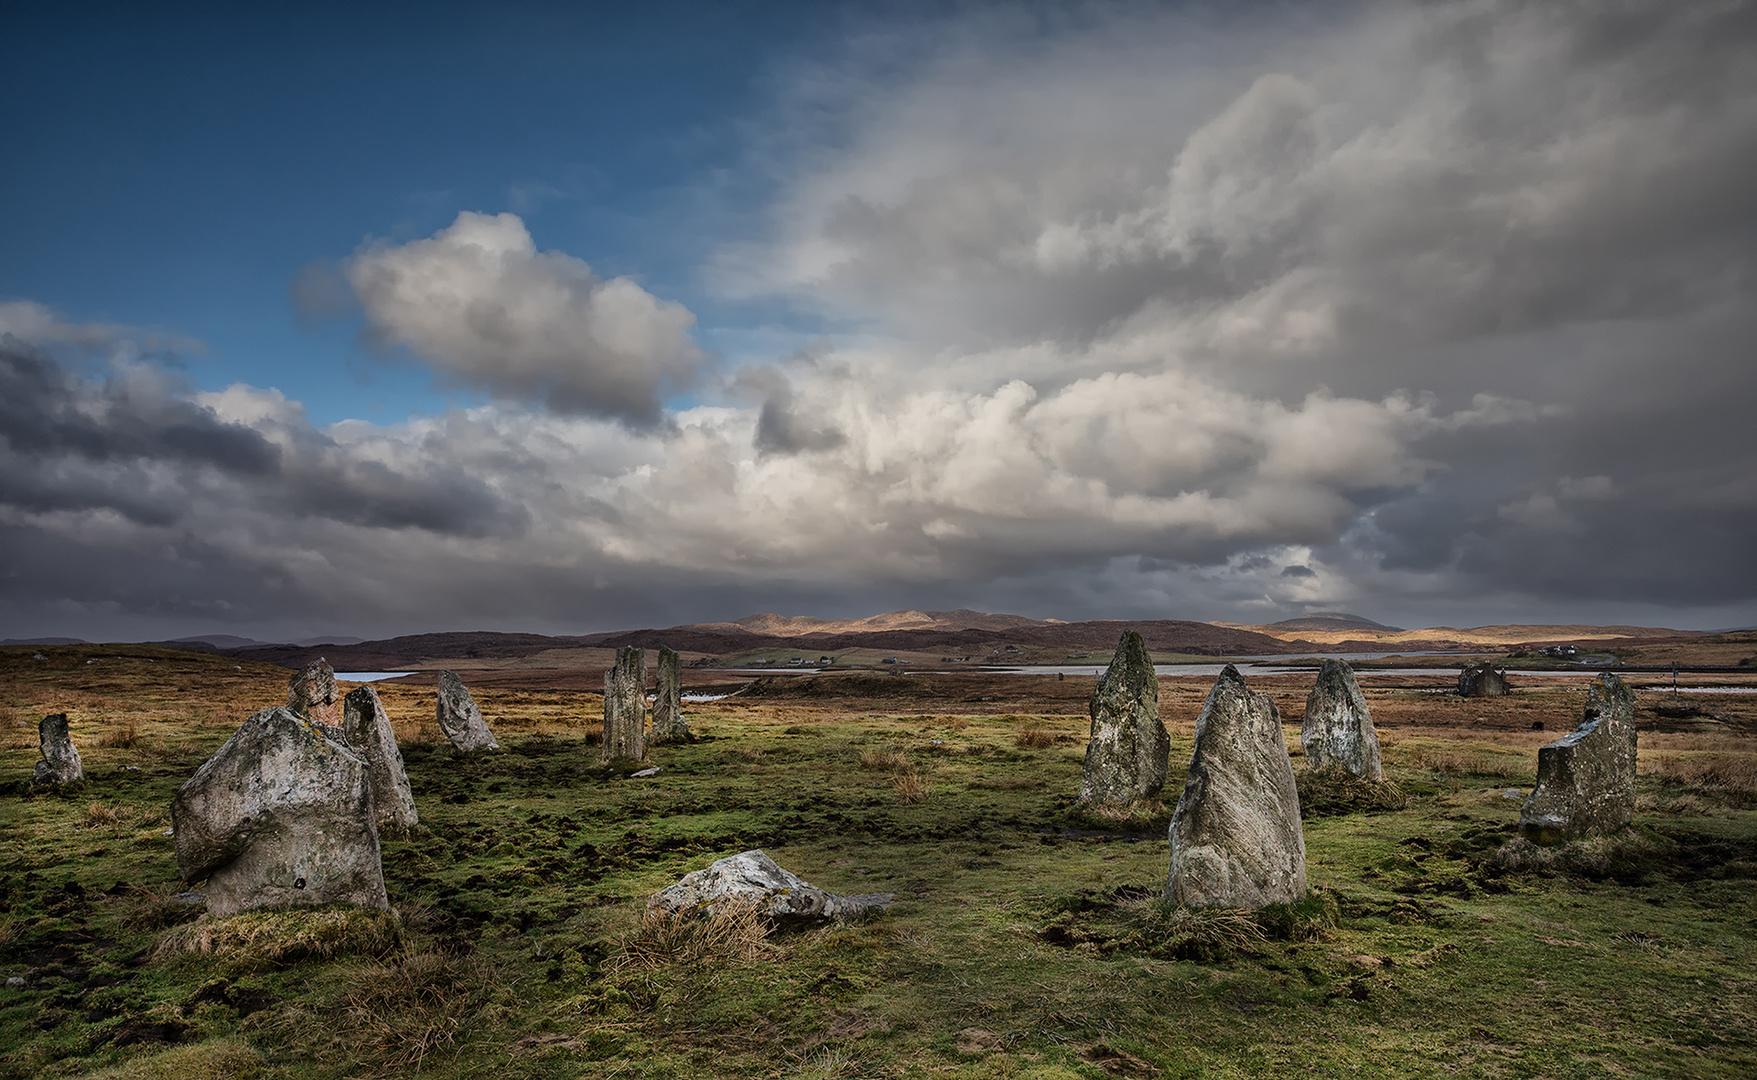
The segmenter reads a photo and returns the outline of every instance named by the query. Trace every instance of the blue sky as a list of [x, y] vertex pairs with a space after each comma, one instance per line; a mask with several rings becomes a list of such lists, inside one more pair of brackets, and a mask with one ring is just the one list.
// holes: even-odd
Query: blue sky
[[1757, 3], [1526, 6], [1489, 0], [1222, 5], [1061, 0], [1055, 3], [232, 6], [9, 4], [0, 15], [7, 156], [0, 201], [0, 637], [154, 638], [216, 631], [270, 639], [474, 628], [576, 632], [780, 613], [843, 617], [904, 608], [972, 608], [1058, 618], [1184, 618], [1260, 622], [1337, 609], [1404, 626], [1590, 622], [1705, 627], [1757, 624], [1757, 451], [1744, 433], [1757, 398], [1749, 342], [1757, 338]]

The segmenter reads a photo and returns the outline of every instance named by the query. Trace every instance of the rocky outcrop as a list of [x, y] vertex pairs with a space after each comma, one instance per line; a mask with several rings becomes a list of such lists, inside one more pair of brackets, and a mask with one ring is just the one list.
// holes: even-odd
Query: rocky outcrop
[[693, 872], [649, 898], [649, 909], [677, 915], [712, 915], [724, 901], [731, 900], [757, 904], [768, 917], [785, 920], [817, 920], [846, 917], [891, 906], [893, 894], [839, 896], [820, 890], [782, 868], [761, 850], [751, 850], [714, 862], [705, 869]]
[[343, 730], [348, 743], [366, 758], [374, 811], [380, 826], [408, 829], [418, 823], [418, 817], [400, 751], [392, 726], [374, 687], [363, 685], [348, 693], [343, 702]]
[[1610, 832], [1629, 824], [1635, 807], [1637, 735], [1634, 723], [1635, 699], [1625, 684], [1615, 674], [1602, 674], [1591, 683], [1581, 725], [1572, 733], [1539, 749], [1537, 785], [1521, 807], [1520, 834], [1535, 843], [1553, 843], [1569, 837]]
[[1228, 665], [1218, 678], [1198, 719], [1188, 776], [1170, 825], [1171, 864], [1166, 899], [1181, 905], [1256, 909], [1271, 903], [1297, 902], [1308, 890], [1297, 789], [1278, 713], [1270, 697], [1250, 690], [1234, 666]]
[[677, 652], [665, 646], [657, 648], [656, 687], [651, 722], [651, 740], [654, 744], [677, 741], [687, 741], [691, 736], [681, 708], [681, 658]]
[[1341, 660], [1325, 659], [1315, 686], [1308, 697], [1301, 729], [1301, 745], [1307, 767], [1315, 770], [1339, 768], [1367, 780], [1378, 781], [1383, 779], [1380, 747], [1369, 709], [1351, 667]]
[[252, 908], [348, 903], [366, 907], [387, 908], [368, 761], [336, 733], [281, 706], [256, 713], [179, 789], [171, 805], [177, 862], [184, 881], [196, 884], [205, 878], [208, 912], [219, 917]]
[[1097, 683], [1089, 703], [1091, 727], [1081, 780], [1081, 801], [1120, 805], [1158, 796], [1166, 780], [1170, 741], [1158, 713], [1158, 686], [1152, 661], [1140, 634], [1128, 630], [1122, 634], [1112, 661]]
[[61, 785], [83, 780], [82, 761], [71, 740], [66, 713], [45, 715], [39, 723], [40, 759], [35, 763], [32, 779], [36, 785]]
[[453, 671], [441, 670], [438, 679], [437, 706], [437, 721], [442, 731], [458, 750], [468, 752], [485, 749], [498, 749], [499, 745], [483, 719], [479, 709], [461, 679]]
[[333, 669], [326, 659], [319, 657], [290, 678], [286, 707], [299, 716], [335, 727], [340, 725], [337, 706], [339, 693]]
[[1458, 680], [1458, 694], [1464, 697], [1494, 697], [1505, 696], [1508, 692], [1509, 687], [1503, 672], [1496, 669], [1491, 663], [1486, 661], [1463, 668]]
[[645, 712], [646, 657], [644, 648], [631, 646], [617, 649], [614, 666], [605, 673], [603, 732], [599, 756], [604, 762], [618, 759], [641, 760], [645, 754]]

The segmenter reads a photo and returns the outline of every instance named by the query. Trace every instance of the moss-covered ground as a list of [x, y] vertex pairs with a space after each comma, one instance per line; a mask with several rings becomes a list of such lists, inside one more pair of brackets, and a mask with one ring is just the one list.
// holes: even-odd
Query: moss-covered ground
[[[1757, 741], [1722, 721], [1644, 730], [1640, 815], [1622, 836], [1537, 852], [1508, 844], [1539, 745], [1571, 726], [1582, 696], [1576, 685], [1535, 688], [1502, 702], [1462, 702], [1417, 688], [1368, 687], [1403, 806], [1308, 786], [1309, 906], [1255, 920], [1190, 919], [1155, 906], [1167, 866], [1163, 804], [1105, 818], [1074, 806], [1087, 720], [1064, 693], [991, 702], [968, 716], [913, 701], [728, 699], [691, 710], [698, 742], [652, 749], [659, 775], [638, 781], [598, 766], [594, 695], [494, 686], [477, 697], [506, 750], [463, 759], [436, 735], [430, 689], [385, 685], [423, 823], [411, 836], [384, 840], [384, 868], [397, 919], [267, 915], [216, 926], [180, 902], [166, 809], [177, 787], [252, 710], [282, 701], [288, 671], [167, 649], [87, 647], [0, 650], [0, 975], [25, 981], [0, 989], [0, 1077], [689, 1077], [1753, 1076], [1757, 1063]], [[717, 938], [641, 921], [647, 895], [713, 859], [757, 846], [812, 883], [840, 893], [895, 892], [893, 909], [860, 922], [799, 931], [730, 926]], [[37, 719], [67, 710], [89, 779], [73, 791], [32, 790]], [[1181, 763], [1206, 686], [1168, 679], [1161, 703]], [[1273, 681], [1294, 750], [1306, 681]]]

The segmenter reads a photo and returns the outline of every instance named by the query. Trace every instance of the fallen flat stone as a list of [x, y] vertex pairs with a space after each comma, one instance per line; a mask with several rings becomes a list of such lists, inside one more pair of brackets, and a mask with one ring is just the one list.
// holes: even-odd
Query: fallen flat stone
[[1187, 779], [1170, 824], [1171, 863], [1166, 900], [1187, 907], [1259, 908], [1272, 903], [1294, 903], [1305, 896], [1308, 889], [1297, 789], [1276, 706], [1268, 696], [1249, 689], [1235, 667], [1228, 664], [1217, 680], [1198, 719]]
[[453, 671], [441, 670], [438, 679], [437, 706], [437, 721], [442, 731], [458, 750], [468, 752], [484, 749], [499, 749], [499, 745], [483, 719], [479, 709], [460, 678]]
[[60, 785], [83, 780], [83, 766], [77, 750], [71, 741], [66, 713], [45, 715], [39, 723], [40, 758], [34, 765], [32, 783], [46, 785]]
[[324, 658], [318, 658], [290, 678], [286, 706], [299, 716], [313, 719], [332, 727], [340, 727], [340, 720], [336, 706], [339, 696], [333, 668]]
[[193, 886], [204, 880], [209, 915], [223, 916], [247, 909], [344, 903], [380, 909], [388, 908], [367, 761], [332, 730], [278, 706], [255, 714], [178, 790], [171, 807], [177, 861], [183, 880]]
[[780, 867], [762, 850], [751, 850], [716, 861], [704, 869], [693, 872], [649, 898], [649, 907], [676, 915], [712, 915], [719, 904], [727, 900], [754, 901], [771, 918], [804, 920], [841, 918], [891, 906], [895, 894], [839, 896], [820, 890]]
[[660, 774], [662, 768], [654, 766], [633, 772], [629, 774], [629, 779], [641, 779], [654, 777]]
[[1315, 686], [1308, 697], [1301, 729], [1301, 743], [1306, 765], [1312, 769], [1341, 768], [1362, 779], [1380, 781], [1383, 777], [1380, 747], [1369, 709], [1351, 667], [1341, 660], [1325, 659]]
[[677, 652], [663, 645], [657, 648], [656, 688], [651, 720], [651, 740], [654, 744], [689, 740], [690, 732], [682, 712], [681, 685], [681, 658]]
[[1466, 666], [1460, 673], [1458, 681], [1458, 692], [1461, 697], [1491, 697], [1506, 696], [1509, 688], [1503, 672], [1496, 669], [1491, 663], [1485, 661], [1477, 664]]
[[600, 747], [600, 760], [610, 761], [618, 758], [639, 761], [645, 757], [646, 683], [646, 655], [644, 647], [631, 647], [618, 648], [613, 666], [605, 674], [603, 729]]
[[1530, 841], [1547, 844], [1570, 837], [1611, 832], [1628, 824], [1634, 814], [1637, 735], [1634, 723], [1635, 697], [1615, 674], [1601, 674], [1591, 683], [1581, 725], [1568, 735], [1539, 749], [1537, 785], [1521, 807], [1520, 834]]
[[1151, 658], [1139, 633], [1124, 631], [1110, 665], [1098, 681], [1089, 702], [1090, 736], [1083, 766], [1080, 797], [1082, 801], [1120, 805], [1157, 796], [1163, 788], [1167, 774], [1170, 738], [1158, 714], [1158, 685]]
[[343, 700], [343, 730], [349, 744], [366, 758], [375, 814], [380, 824], [407, 830], [419, 822], [404, 764], [392, 726], [375, 689], [369, 685], [362, 685], [349, 693]]

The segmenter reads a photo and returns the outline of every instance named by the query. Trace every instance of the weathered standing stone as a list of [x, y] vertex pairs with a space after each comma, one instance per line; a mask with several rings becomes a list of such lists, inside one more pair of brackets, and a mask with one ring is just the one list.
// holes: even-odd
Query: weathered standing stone
[[332, 727], [341, 726], [336, 705], [339, 695], [333, 669], [326, 659], [320, 657], [290, 678], [286, 707], [301, 717], [313, 719]]
[[600, 759], [606, 761], [622, 758], [639, 761], [645, 754], [645, 713], [646, 656], [644, 647], [624, 647], [618, 649], [613, 667], [605, 675], [603, 731], [600, 752]]
[[652, 727], [651, 740], [654, 744], [673, 741], [687, 741], [691, 736], [682, 712], [681, 701], [681, 659], [678, 653], [666, 646], [659, 646], [657, 650], [656, 688], [652, 714]]
[[39, 734], [41, 758], [36, 762], [33, 772], [33, 782], [37, 784], [54, 785], [70, 783], [84, 779], [81, 759], [71, 740], [66, 713], [46, 715], [39, 723]]
[[363, 685], [350, 692], [343, 701], [343, 730], [350, 745], [365, 757], [369, 767], [369, 779], [376, 817], [380, 824], [406, 829], [418, 823], [418, 817], [395, 733], [374, 687]]
[[1228, 665], [1218, 678], [1198, 719], [1187, 780], [1170, 824], [1171, 865], [1166, 899], [1179, 905], [1248, 908], [1298, 901], [1308, 890], [1296, 784], [1276, 707], [1268, 696], [1250, 690], [1234, 666]]
[[1505, 696], [1508, 691], [1508, 685], [1503, 672], [1496, 669], [1491, 663], [1485, 661], [1477, 664], [1466, 666], [1460, 673], [1458, 683], [1458, 692], [1461, 697], [1494, 697]]
[[1610, 832], [1629, 824], [1634, 811], [1637, 746], [1633, 695], [1618, 676], [1606, 673], [1591, 683], [1581, 725], [1568, 735], [1539, 749], [1537, 785], [1521, 807], [1520, 832], [1523, 837], [1538, 843], [1554, 843], [1566, 837]]
[[709, 867], [691, 873], [649, 898], [649, 907], [676, 915], [711, 915], [720, 903], [731, 899], [757, 903], [769, 917], [793, 919], [828, 919], [860, 914], [870, 909], [890, 907], [894, 894], [837, 896], [813, 886], [780, 867], [762, 850], [751, 850], [713, 862]]
[[443, 670], [439, 673], [437, 699], [437, 720], [441, 729], [458, 750], [468, 752], [480, 749], [499, 749], [498, 744], [482, 717], [479, 709], [460, 678], [453, 671]]
[[220, 917], [251, 908], [348, 903], [381, 909], [388, 908], [367, 760], [344, 742], [339, 734], [279, 706], [256, 713], [178, 790], [171, 807], [177, 861], [184, 880], [193, 884], [206, 878], [208, 913]]
[[1383, 779], [1380, 748], [1370, 711], [1350, 665], [1339, 660], [1325, 659], [1315, 686], [1308, 697], [1302, 724], [1301, 739], [1306, 765], [1313, 770], [1338, 767], [1366, 780], [1379, 781]]
[[1098, 681], [1089, 703], [1091, 731], [1083, 768], [1080, 798], [1088, 802], [1122, 805], [1159, 795], [1166, 780], [1170, 740], [1158, 714], [1158, 688], [1152, 660], [1140, 635], [1133, 631], [1124, 631], [1112, 661]]

